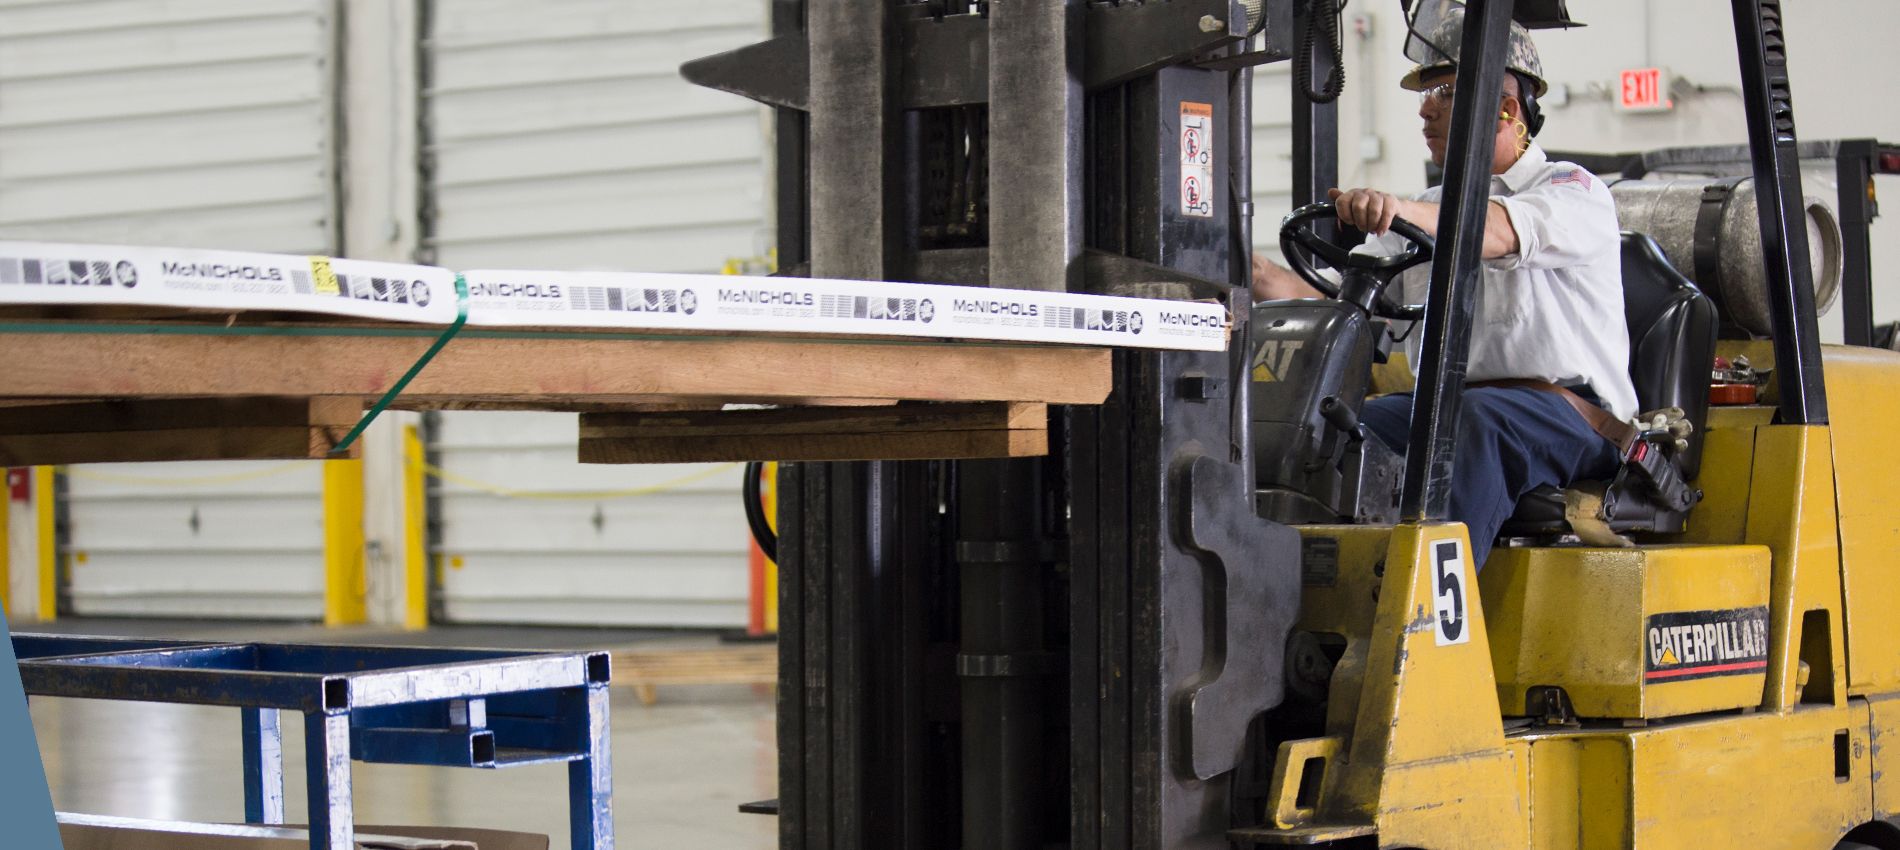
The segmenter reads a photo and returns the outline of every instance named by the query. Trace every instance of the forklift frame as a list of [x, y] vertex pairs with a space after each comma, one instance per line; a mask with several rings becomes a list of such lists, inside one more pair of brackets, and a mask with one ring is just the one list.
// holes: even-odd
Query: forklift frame
[[[1257, 714], [1281, 701], [1303, 549], [1292, 529], [1253, 515], [1245, 346], [1238, 355], [1117, 352], [1115, 391], [1106, 405], [1052, 416], [1057, 458], [1013, 461], [791, 464], [781, 468], [780, 800], [750, 809], [777, 813], [783, 848], [940, 847], [1211, 850], [1228, 846], [1223, 826], [1243, 826], [1263, 794], [1251, 772], [1272, 737]], [[770, 41], [686, 65], [688, 79], [775, 107], [780, 266], [793, 275], [1071, 288], [1154, 297], [1217, 297], [1235, 305], [1235, 336], [1247, 338], [1249, 66], [1288, 58], [1306, 0], [1248, 6], [1237, 0], [982, 2], [978, 0], [774, 0]], [[1402, 501], [1405, 524], [1446, 518], [1492, 164], [1491, 106], [1499, 100], [1510, 28], [1570, 25], [1562, 0], [1469, 0]], [[1801, 196], [1778, 0], [1732, 0], [1771, 285], [1784, 423], [1826, 422], [1804, 229], [1784, 226], [1785, 198]], [[1169, 196], [1181, 169], [1166, 156], [1176, 101], [1210, 105], [1230, 152], [1215, 166], [1215, 190], [1228, 192], [1213, 221], [1186, 220]], [[1295, 202], [1315, 200], [1338, 178], [1338, 112], [1294, 96]], [[991, 198], [991, 184], [1035, 201]]]

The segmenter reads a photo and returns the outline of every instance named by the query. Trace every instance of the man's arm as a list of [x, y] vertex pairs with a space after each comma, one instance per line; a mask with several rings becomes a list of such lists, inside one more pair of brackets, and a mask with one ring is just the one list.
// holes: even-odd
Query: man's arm
[[[1341, 222], [1369, 233], [1382, 235], [1390, 229], [1393, 218], [1402, 217], [1433, 237], [1437, 236], [1440, 204], [1403, 199], [1391, 194], [1370, 189], [1329, 189], [1329, 196], [1334, 202]], [[1521, 242], [1504, 206], [1494, 199], [1487, 204], [1482, 251], [1483, 259], [1493, 259], [1512, 255], [1518, 251]]]
[[1319, 298], [1324, 296], [1295, 273], [1274, 263], [1257, 253], [1252, 255], [1251, 291], [1253, 300], [1260, 301], [1300, 298]]

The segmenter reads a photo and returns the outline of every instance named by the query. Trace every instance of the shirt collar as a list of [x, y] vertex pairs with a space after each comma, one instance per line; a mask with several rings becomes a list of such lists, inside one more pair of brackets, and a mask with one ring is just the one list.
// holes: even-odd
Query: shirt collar
[[1510, 192], [1514, 194], [1526, 188], [1548, 163], [1548, 157], [1540, 147], [1533, 143], [1521, 154], [1516, 162], [1502, 174], [1496, 176]]

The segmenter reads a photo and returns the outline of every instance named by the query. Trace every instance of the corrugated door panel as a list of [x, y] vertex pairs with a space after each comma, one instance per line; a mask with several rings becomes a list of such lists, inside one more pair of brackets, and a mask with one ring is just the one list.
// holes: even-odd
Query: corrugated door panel
[[326, 252], [334, 242], [336, 197], [334, 171], [334, 0], [173, 0], [163, 3], [126, 0], [67, 0], [63, 2], [0, 3], [0, 235], [9, 238], [217, 247], [288, 252]]
[[67, 505], [70, 529], [68, 590], [73, 614], [237, 618], [319, 618], [323, 612], [321, 462], [269, 462], [106, 464], [70, 467], [67, 478]]
[[[335, 0], [0, 0], [0, 238], [207, 247], [298, 253], [330, 252], [335, 245]], [[74, 467], [69, 479], [71, 614], [313, 618], [322, 615], [321, 479], [315, 464], [197, 463]]]
[[[758, 255], [768, 243], [769, 124], [760, 108], [741, 98], [688, 85], [678, 75], [682, 62], [756, 42], [767, 32], [767, 0], [555, 0], [531, 4], [500, 0], [431, 0], [424, 94], [428, 210], [425, 242], [439, 264], [462, 268], [481, 267], [713, 272], [731, 258]], [[576, 424], [573, 415], [443, 413], [436, 444], [447, 479], [436, 507], [441, 524], [442, 613], [453, 621], [736, 627], [746, 623], [748, 536], [739, 499], [737, 466], [649, 496], [595, 499], [559, 498], [559, 494], [637, 489], [696, 475], [703, 467], [583, 466], [575, 461]], [[501, 497], [482, 488], [540, 492], [533, 498]]]
[[427, 242], [440, 263], [462, 267], [606, 268], [646, 271], [710, 271], [731, 257], [758, 253], [765, 240], [766, 126], [761, 109], [740, 98], [688, 85], [677, 74], [681, 62], [755, 42], [764, 33], [767, 4], [761, 0], [705, 0], [685, 9], [673, 0], [570, 0], [533, 4], [479, 0], [434, 0], [426, 97], [433, 217]]
[[737, 487], [741, 465], [581, 465], [574, 462], [577, 421], [572, 414], [486, 412], [443, 416], [435, 444], [441, 472], [438, 480], [444, 614], [454, 621], [731, 627], [745, 623], [748, 537]]

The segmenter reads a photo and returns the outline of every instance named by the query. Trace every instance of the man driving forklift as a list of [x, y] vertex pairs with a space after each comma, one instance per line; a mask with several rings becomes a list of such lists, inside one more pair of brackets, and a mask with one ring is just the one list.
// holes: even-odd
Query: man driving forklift
[[[1532, 140], [1544, 122], [1536, 101], [1549, 89], [1527, 30], [1513, 23], [1494, 139], [1494, 164], [1483, 237], [1484, 274], [1476, 295], [1464, 416], [1455, 455], [1471, 461], [1455, 465], [1448, 518], [1468, 526], [1475, 564], [1481, 567], [1501, 526], [1524, 495], [1541, 486], [1611, 478], [1636, 434], [1625, 421], [1636, 413], [1636, 396], [1629, 377], [1617, 216], [1609, 187], [1577, 164], [1551, 161]], [[1406, 55], [1417, 63], [1400, 85], [1420, 94], [1423, 134], [1434, 165], [1445, 165], [1464, 18], [1460, 7], [1425, 34], [1414, 32], [1407, 40]], [[1441, 186], [1408, 199], [1371, 188], [1329, 189], [1340, 222], [1371, 235], [1354, 253], [1396, 254], [1407, 244], [1390, 229], [1398, 217], [1436, 238]], [[1359, 418], [1390, 449], [1405, 451], [1413, 396], [1408, 391], [1370, 400]], [[1299, 275], [1255, 254], [1252, 288], [1257, 301], [1319, 296]], [[1411, 267], [1398, 278], [1404, 303], [1422, 303], [1428, 293], [1430, 266]], [[1408, 335], [1408, 361], [1418, 363], [1420, 334]]]

